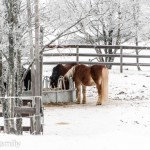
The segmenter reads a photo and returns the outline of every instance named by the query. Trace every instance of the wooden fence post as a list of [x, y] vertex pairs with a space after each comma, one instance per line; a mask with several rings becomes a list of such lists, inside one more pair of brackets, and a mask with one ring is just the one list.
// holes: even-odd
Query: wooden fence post
[[121, 46], [120, 49], [120, 73], [123, 73], [123, 50]]
[[76, 56], [76, 62], [79, 63], [79, 46], [77, 46], [76, 51], [77, 55]]
[[39, 51], [40, 45], [39, 47], [40, 43], [40, 31], [39, 14], [39, 0], [34, 0], [35, 8], [34, 7], [35, 11], [35, 68], [36, 66], [35, 75], [35, 108], [36, 106], [35, 120], [36, 122], [35, 131], [36, 129], [35, 134], [40, 134], [41, 124], [41, 118], [40, 114], [41, 104], [41, 80], [40, 76], [41, 72], [40, 63]]
[[[34, 51], [33, 40], [33, 36], [32, 32], [33, 34], [32, 29], [32, 21], [31, 14], [32, 16], [31, 8], [31, 4], [30, 0], [27, 0], [27, 8], [28, 22], [29, 33], [29, 37], [30, 51], [30, 60], [33, 61], [34, 57]], [[31, 76], [32, 86], [31, 84], [32, 91], [31, 89], [32, 93], [32, 96], [35, 95], [35, 69], [33, 64], [31, 67]]]

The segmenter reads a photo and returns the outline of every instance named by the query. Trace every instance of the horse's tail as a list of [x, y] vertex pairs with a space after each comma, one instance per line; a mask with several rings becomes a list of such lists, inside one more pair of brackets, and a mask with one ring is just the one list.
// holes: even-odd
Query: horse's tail
[[102, 70], [102, 75], [101, 88], [101, 99], [102, 101], [106, 101], [108, 98], [108, 78], [109, 72], [107, 68], [105, 67], [103, 67]]

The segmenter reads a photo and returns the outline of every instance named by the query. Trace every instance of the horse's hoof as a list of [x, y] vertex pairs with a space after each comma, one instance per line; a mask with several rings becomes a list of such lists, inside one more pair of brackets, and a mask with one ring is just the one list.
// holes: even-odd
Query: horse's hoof
[[80, 104], [80, 101], [77, 101], [76, 104]]
[[97, 102], [96, 105], [102, 105], [102, 103], [101, 102]]
[[86, 104], [86, 101], [82, 101], [82, 104]]

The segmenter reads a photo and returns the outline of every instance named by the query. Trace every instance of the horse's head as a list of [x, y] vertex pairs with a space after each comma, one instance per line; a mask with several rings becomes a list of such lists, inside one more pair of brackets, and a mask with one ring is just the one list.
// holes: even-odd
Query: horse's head
[[23, 67], [22, 68], [22, 74], [21, 75], [23, 79], [25, 89], [24, 90], [26, 91], [31, 89], [31, 69], [28, 70]]
[[63, 65], [59, 64], [53, 68], [52, 75], [50, 77], [50, 85], [52, 88], [57, 87], [58, 80], [61, 75], [62, 75], [62, 71]]
[[[52, 88], [57, 87], [59, 77], [62, 76], [64, 76], [70, 68], [71, 68], [76, 65], [78, 64], [76, 63], [70, 63], [72, 64], [67, 64], [63, 66], [62, 64], [59, 64], [53, 68], [52, 75], [50, 77], [50, 85]], [[65, 81], [65, 85], [66, 89], [69, 89], [69, 82], [67, 81]]]

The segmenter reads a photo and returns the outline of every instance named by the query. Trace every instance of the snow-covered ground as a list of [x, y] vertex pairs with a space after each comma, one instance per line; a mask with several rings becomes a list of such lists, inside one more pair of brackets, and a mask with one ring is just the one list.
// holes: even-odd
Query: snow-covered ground
[[82, 149], [91, 150], [150, 150], [150, 141], [149, 143], [150, 136], [150, 71], [139, 72], [137, 71], [124, 70], [124, 73], [120, 74], [118, 70], [114, 69], [110, 71], [109, 78], [109, 99], [104, 105], [100, 106], [96, 106], [97, 94], [95, 88], [90, 88], [87, 94], [88, 96], [87, 104], [83, 104], [77, 105], [78, 104], [73, 104], [54, 106], [45, 106], [44, 115], [44, 135], [37, 136], [26, 134], [22, 136], [16, 136], [10, 135], [0, 134], [0, 150], [5, 150], [9, 149], [14, 150], [18, 149], [23, 150], [39, 150], [43, 149], [47, 150], [51, 149], [52, 150], [84, 150]]

